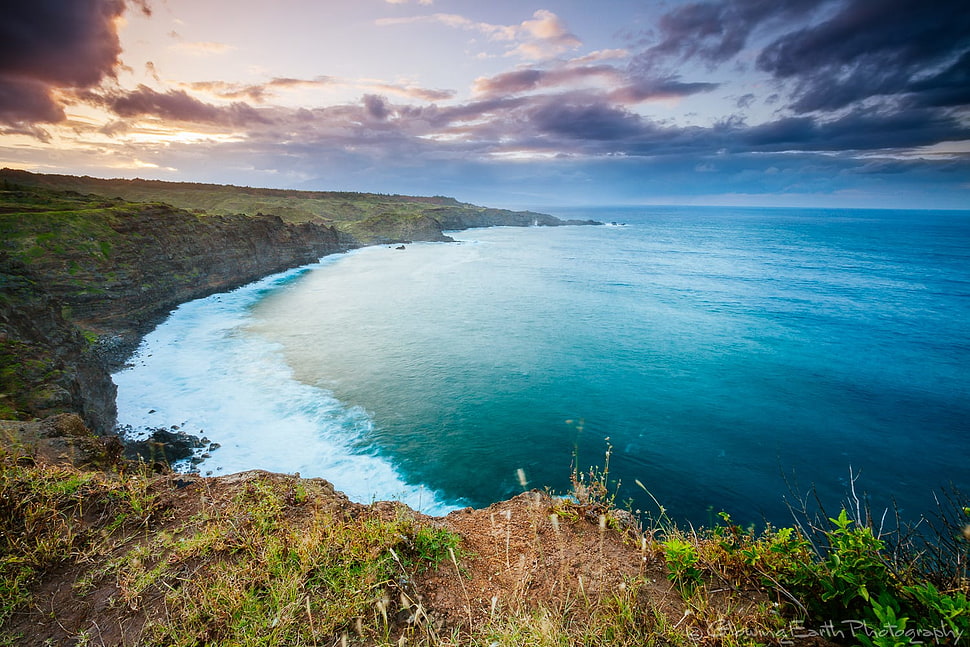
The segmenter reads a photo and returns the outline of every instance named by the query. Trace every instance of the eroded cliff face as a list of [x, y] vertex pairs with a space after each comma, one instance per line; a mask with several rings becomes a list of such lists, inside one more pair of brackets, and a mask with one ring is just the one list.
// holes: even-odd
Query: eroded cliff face
[[179, 304], [214, 293], [228, 290], [280, 271], [314, 262], [323, 256], [348, 249], [334, 228], [315, 223], [289, 224], [275, 216], [215, 216], [197, 215], [163, 206], [147, 210], [140, 210], [116, 219], [111, 225], [121, 244], [107, 253], [108, 265], [100, 264], [82, 279], [87, 286], [98, 286], [80, 293], [74, 288], [78, 276], [48, 278], [48, 290], [71, 308], [71, 317], [84, 328], [115, 336], [122, 341], [121, 354], [127, 355], [138, 338], [161, 320]]
[[116, 412], [116, 388], [109, 375], [108, 368], [95, 351], [92, 340], [85, 337], [77, 327], [63, 317], [61, 303], [39, 288], [24, 265], [0, 253], [0, 396], [0, 418], [16, 418], [45, 417], [64, 412], [79, 414], [87, 425], [101, 433], [108, 433], [113, 429]]
[[[112, 433], [115, 422], [115, 388], [109, 373], [128, 357], [141, 337], [180, 303], [237, 287], [273, 273], [312, 262], [348, 247], [334, 228], [318, 223], [289, 224], [274, 216], [204, 216], [162, 205], [135, 205], [119, 208], [117, 201], [103, 211], [86, 214], [84, 221], [51, 221], [74, 227], [64, 239], [51, 237], [59, 232], [34, 232], [24, 238], [26, 264], [9, 251], [0, 258], [0, 417], [26, 419], [66, 412], [79, 414], [88, 426], [101, 434]], [[44, 245], [53, 247], [46, 255]]]

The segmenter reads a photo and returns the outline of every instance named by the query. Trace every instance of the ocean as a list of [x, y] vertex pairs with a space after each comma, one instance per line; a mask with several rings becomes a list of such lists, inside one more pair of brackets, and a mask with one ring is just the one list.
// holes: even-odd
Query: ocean
[[377, 246], [333, 256], [230, 292], [185, 304], [146, 338], [127, 369], [117, 373], [119, 420], [137, 436], [152, 427], [175, 427], [220, 444], [197, 468], [205, 475], [256, 468], [325, 478], [360, 502], [394, 498], [434, 515], [467, 505], [483, 506], [533, 487], [567, 491], [572, 467], [603, 469], [609, 448], [609, 479], [619, 501], [657, 516], [657, 501], [676, 521], [710, 525], [720, 510], [745, 523], [791, 523], [789, 505], [806, 496], [816, 497], [834, 514], [851, 490], [870, 493], [875, 511], [894, 506], [909, 520], [934, 509], [934, 495], [949, 484], [970, 492], [970, 212], [686, 207], [552, 209], [554, 215], [616, 223], [603, 227], [497, 228], [452, 232], [459, 242]]

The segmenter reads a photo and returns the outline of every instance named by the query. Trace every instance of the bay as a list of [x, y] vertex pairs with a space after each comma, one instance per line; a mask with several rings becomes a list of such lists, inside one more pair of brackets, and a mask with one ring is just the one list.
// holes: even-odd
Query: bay
[[[966, 489], [970, 403], [970, 219], [966, 212], [863, 211], [649, 207], [560, 211], [556, 215], [614, 221], [625, 226], [469, 230], [453, 234], [461, 243], [366, 248], [231, 294], [204, 304], [179, 324], [180, 310], [141, 351], [135, 368], [115, 378], [136, 385], [150, 372], [153, 386], [129, 401], [133, 386], [119, 385], [119, 407], [135, 429], [152, 420], [201, 430], [221, 445], [200, 468], [218, 473], [254, 466], [328, 478], [360, 500], [400, 497], [432, 511], [489, 503], [522, 491], [519, 469], [532, 486], [566, 490], [572, 462], [601, 466], [610, 445], [610, 476], [634, 508], [657, 509], [638, 481], [677, 519], [706, 524], [721, 509], [744, 521], [788, 521], [787, 499], [815, 490], [826, 505], [836, 507], [849, 490], [850, 469], [878, 507], [896, 504], [906, 516], [930, 510], [934, 491], [951, 482]], [[158, 370], [168, 352], [185, 357], [190, 336], [198, 374]], [[174, 407], [173, 383], [192, 405]]]

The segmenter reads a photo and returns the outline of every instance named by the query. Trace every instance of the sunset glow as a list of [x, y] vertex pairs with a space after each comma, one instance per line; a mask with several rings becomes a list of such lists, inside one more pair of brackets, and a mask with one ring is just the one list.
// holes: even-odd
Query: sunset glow
[[448, 195], [498, 205], [689, 202], [793, 205], [966, 208], [970, 203], [970, 12], [964, 2], [833, 0], [776, 3], [753, 0], [594, 3], [559, 0], [531, 6], [505, 0], [487, 3], [453, 0], [266, 3], [176, 0], [41, 0], [11, 9], [0, 28], [0, 165], [49, 172], [130, 176], [284, 187]]

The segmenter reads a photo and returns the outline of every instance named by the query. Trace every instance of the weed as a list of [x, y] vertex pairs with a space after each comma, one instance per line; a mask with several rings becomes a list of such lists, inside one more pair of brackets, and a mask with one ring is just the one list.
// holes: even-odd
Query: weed
[[[616, 509], [616, 501], [621, 483], [618, 481], [610, 482], [610, 464], [613, 448], [608, 437], [605, 438], [606, 448], [602, 467], [596, 466], [591, 466], [585, 471], [581, 470], [579, 464], [578, 448], [574, 449], [570, 478], [571, 485], [570, 498], [576, 503], [587, 518], [596, 518], [605, 513], [610, 513]], [[578, 431], [582, 432], [582, 420], [578, 424]]]
[[695, 544], [679, 537], [672, 537], [663, 542], [663, 548], [665, 557], [669, 570], [668, 578], [679, 588], [684, 595], [690, 594], [701, 581], [701, 572], [697, 567], [699, 558]]

